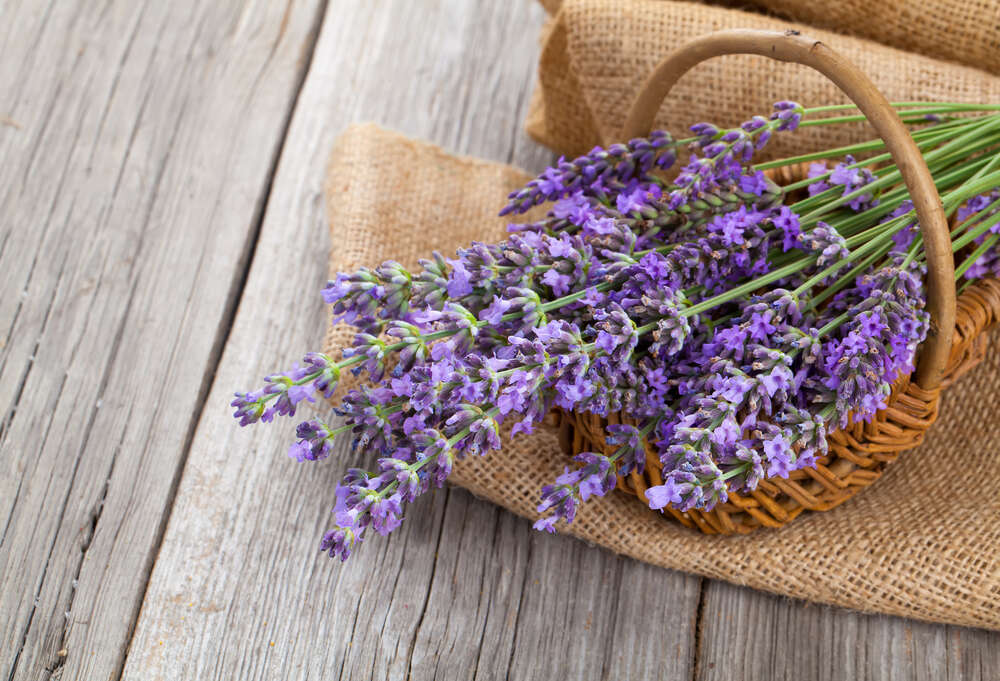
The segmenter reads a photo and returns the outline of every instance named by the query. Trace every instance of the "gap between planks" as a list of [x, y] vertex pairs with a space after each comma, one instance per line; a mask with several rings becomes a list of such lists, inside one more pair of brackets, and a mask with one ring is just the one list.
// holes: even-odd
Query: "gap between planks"
[[[226, 2], [203, 5], [111, 2], [100, 8], [69, 2], [5, 7], [5, 20], [20, 30], [6, 43], [0, 85], [21, 125], [0, 129], [6, 173], [18, 178], [0, 183], [4, 205], [10, 206], [0, 254], [4, 284], [24, 293], [0, 299], [0, 314], [11, 322], [0, 351], [0, 403], [4, 407], [3, 458], [17, 474], [0, 480], [0, 512], [5, 515], [0, 551], [2, 657], [0, 676], [14, 678], [114, 677], [121, 663], [200, 403], [204, 401], [223, 341], [215, 321], [231, 316], [253, 229], [291, 112], [289, 106], [303, 78], [302, 43], [314, 44], [317, 3], [305, 0], [291, 17], [291, 4], [239, 7], [240, 23], [228, 22]], [[273, 36], [269, 11], [282, 11], [284, 36]], [[236, 115], [222, 124], [227, 134], [207, 139], [230, 110]], [[162, 361], [144, 376], [139, 367], [151, 357]], [[239, 66], [256, 70], [249, 81], [240, 77]], [[189, 372], [161, 370], [183, 361]], [[233, 110], [234, 100], [260, 111]], [[230, 146], [249, 134], [255, 144]], [[271, 38], [267, 52], [256, 49]]]
[[[227, 412], [205, 410], [196, 435], [122, 678], [223, 678], [238, 671], [241, 678], [304, 678], [341, 673], [344, 678], [502, 677], [509, 666], [511, 679], [545, 672], [590, 678], [586, 670], [633, 669], [635, 678], [664, 667], [658, 653], [664, 637], [637, 636], [634, 614], [655, 593], [656, 618], [676, 633], [678, 676], [690, 675], [690, 637], [698, 580], [626, 560], [568, 538], [536, 537], [527, 523], [455, 489], [437, 493], [413, 508], [404, 526], [386, 541], [370, 542], [343, 567], [314, 552], [327, 521], [329, 491], [340, 472], [337, 466], [295, 467], [281, 454], [291, 434], [287, 427], [237, 430]], [[549, 152], [532, 146], [520, 130], [535, 70], [540, 9], [528, 0], [500, 5], [452, 0], [431, 6], [408, 2], [360, 3], [332, 2], [282, 155], [255, 258], [208, 404], [220, 404], [229, 391], [246, 385], [319, 343], [326, 308], [311, 298], [293, 317], [285, 301], [320, 287], [326, 276], [323, 252], [292, 267], [291, 254], [320, 249], [316, 236], [326, 233], [321, 184], [331, 142], [349, 121], [371, 119], [462, 152], [539, 169], [552, 160]], [[425, 44], [412, 36], [436, 36]]]

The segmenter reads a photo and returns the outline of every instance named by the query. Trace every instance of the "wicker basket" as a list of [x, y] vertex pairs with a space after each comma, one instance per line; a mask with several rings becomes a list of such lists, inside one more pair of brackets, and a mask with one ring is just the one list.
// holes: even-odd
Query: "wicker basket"
[[[794, 470], [787, 479], [767, 478], [749, 495], [730, 493], [728, 501], [708, 511], [692, 510], [684, 512], [668, 507], [664, 516], [708, 534], [745, 534], [761, 527], [779, 527], [807, 511], [826, 511], [840, 504], [877, 480], [902, 451], [918, 446], [936, 417], [940, 391], [983, 359], [988, 340], [985, 332], [1000, 316], [1000, 282], [990, 279], [974, 283], [956, 300], [953, 259], [948, 225], [928, 168], [904, 125], [886, 100], [857, 68], [823, 45], [794, 33], [739, 30], [717, 32], [688, 44], [668, 56], [645, 83], [628, 116], [623, 138], [640, 136], [650, 129], [655, 112], [674, 83], [689, 69], [704, 60], [724, 54], [755, 54], [811, 66], [830, 78], [855, 102], [883, 139], [901, 171], [912, 198], [922, 230], [928, 262], [927, 288], [931, 330], [920, 351], [916, 372], [897, 381], [886, 406], [870, 423], [855, 423], [828, 436], [829, 450], [814, 469]], [[563, 449], [570, 455], [589, 450], [612, 454], [616, 447], [605, 442], [606, 425], [622, 422], [619, 413], [603, 418], [592, 414], [556, 411], [555, 418]], [[618, 479], [618, 489], [646, 501], [645, 490], [662, 482], [662, 468], [654, 448], [647, 443], [645, 472]]]

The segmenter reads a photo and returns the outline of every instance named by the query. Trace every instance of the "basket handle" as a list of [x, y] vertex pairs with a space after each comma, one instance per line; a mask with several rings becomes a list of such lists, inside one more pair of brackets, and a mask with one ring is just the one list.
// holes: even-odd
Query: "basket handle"
[[931, 321], [927, 337], [922, 346], [914, 377], [920, 387], [931, 391], [939, 386], [950, 351], [956, 316], [956, 293], [953, 258], [948, 223], [931, 174], [918, 148], [898, 115], [886, 99], [860, 69], [821, 42], [801, 36], [797, 31], [780, 32], [742, 29], [715, 32], [688, 42], [665, 57], [646, 80], [629, 111], [623, 131], [625, 139], [643, 136], [651, 130], [654, 118], [661, 104], [675, 83], [694, 66], [713, 57], [734, 54], [753, 54], [809, 66], [829, 78], [853, 101], [883, 139], [907, 186], [919, 221], [927, 257], [927, 307]]

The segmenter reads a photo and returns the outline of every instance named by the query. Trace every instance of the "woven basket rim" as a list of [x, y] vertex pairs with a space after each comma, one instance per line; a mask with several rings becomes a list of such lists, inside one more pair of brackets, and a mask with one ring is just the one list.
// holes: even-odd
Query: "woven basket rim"
[[[745, 534], [762, 527], [778, 528], [807, 511], [824, 511], [836, 507], [876, 481], [889, 463], [894, 462], [901, 453], [922, 444], [926, 432], [937, 418], [940, 393], [979, 363], [986, 354], [987, 334], [1000, 318], [1000, 280], [989, 278], [975, 281], [960, 296], [952, 349], [942, 385], [932, 390], [919, 387], [908, 374], [898, 378], [886, 406], [867, 422], [852, 423], [829, 434], [830, 453], [818, 459], [818, 467], [791, 472], [788, 479], [771, 477], [762, 480], [758, 489], [746, 495], [730, 493], [729, 500], [708, 511], [694, 510], [683, 512], [668, 506], [665, 511], [667, 517], [708, 534]], [[569, 412], [556, 408], [552, 425], [558, 428], [563, 449], [570, 455], [583, 451], [600, 451], [615, 448], [604, 441], [606, 423], [628, 421], [615, 413], [603, 417], [590, 413]], [[647, 441], [647, 466], [642, 474], [634, 472], [618, 479], [618, 489], [646, 502], [645, 489], [662, 483], [660, 459]]]

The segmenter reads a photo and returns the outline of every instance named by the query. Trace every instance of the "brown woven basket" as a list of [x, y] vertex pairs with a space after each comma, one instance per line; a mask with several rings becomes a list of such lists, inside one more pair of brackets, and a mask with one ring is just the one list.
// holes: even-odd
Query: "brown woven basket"
[[[628, 116], [623, 137], [629, 139], [649, 132], [655, 112], [674, 83], [693, 66], [707, 59], [726, 54], [755, 54], [810, 66], [830, 78], [855, 102], [885, 142], [910, 192], [921, 227], [928, 263], [927, 290], [931, 329], [921, 349], [915, 373], [897, 379], [887, 405], [870, 423], [854, 423], [828, 436], [829, 450], [814, 469], [794, 470], [787, 479], [773, 478], [762, 481], [750, 495], [729, 494], [729, 500], [710, 511], [692, 510], [684, 512], [668, 507], [666, 517], [709, 534], [744, 534], [760, 527], [779, 527], [806, 511], [826, 511], [840, 504], [878, 479], [884, 470], [903, 451], [918, 446], [936, 417], [940, 390], [983, 359], [987, 343], [985, 332], [1000, 316], [1000, 282], [990, 279], [971, 284], [956, 302], [953, 259], [948, 225], [928, 167], [895, 111], [862, 72], [822, 44], [791, 32], [783, 34], [768, 31], [731, 30], [711, 34], [687, 44], [666, 57], [645, 83]], [[623, 421], [619, 413], [603, 418], [589, 413], [555, 411], [563, 449], [570, 455], [589, 450], [612, 454], [616, 447], [605, 442], [606, 425]], [[655, 449], [647, 443], [645, 472], [618, 479], [618, 488], [647, 502], [645, 490], [662, 482], [662, 468]]]

